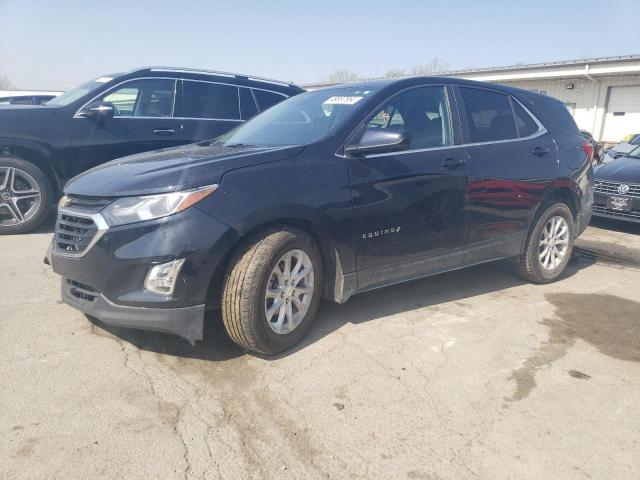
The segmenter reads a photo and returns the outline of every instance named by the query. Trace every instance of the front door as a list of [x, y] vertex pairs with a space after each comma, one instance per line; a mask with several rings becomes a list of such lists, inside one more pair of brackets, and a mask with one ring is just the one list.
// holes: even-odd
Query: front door
[[354, 224], [353, 231], [358, 273], [358, 288], [364, 289], [454, 268], [460, 265], [465, 239], [464, 209], [467, 155], [465, 148], [454, 145], [454, 135], [447, 92], [445, 86], [424, 86], [404, 91], [392, 97], [369, 119], [364, 129], [401, 129], [411, 133], [411, 145], [407, 151], [370, 155], [360, 158], [346, 158], [352, 186]]
[[178, 145], [185, 142], [179, 136], [180, 124], [173, 116], [176, 80], [167, 78], [149, 78], [132, 80], [116, 87], [107, 92], [100, 98], [94, 99], [111, 103], [114, 107], [114, 116], [110, 118], [95, 119], [76, 116], [71, 120], [71, 159], [76, 171], [70, 173], [75, 174], [116, 158], [146, 151]]

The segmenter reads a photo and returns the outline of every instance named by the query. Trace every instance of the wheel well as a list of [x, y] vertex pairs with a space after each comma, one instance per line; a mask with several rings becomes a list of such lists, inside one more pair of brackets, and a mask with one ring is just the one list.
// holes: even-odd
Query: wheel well
[[0, 156], [5, 155], [18, 158], [33, 164], [42, 170], [43, 172], [49, 180], [54, 194], [54, 200], [61, 194], [61, 183], [57, 174], [47, 159], [33, 149], [21, 146], [0, 146]]
[[223, 258], [219, 263], [212, 277], [207, 294], [207, 299], [218, 299], [223, 286], [224, 278], [230, 262], [235, 252], [247, 242], [255, 238], [264, 232], [282, 227], [294, 227], [304, 231], [312, 237], [319, 249], [322, 257], [324, 275], [323, 298], [335, 301], [340, 301], [335, 286], [341, 284], [341, 278], [343, 274], [341, 263], [334, 242], [328, 234], [308, 220], [293, 218], [283, 218], [259, 225], [255, 227], [242, 236]]
[[573, 191], [568, 188], [559, 188], [553, 191], [556, 200], [566, 204], [572, 212], [574, 220], [576, 219], [579, 212], [579, 200], [577, 196]]

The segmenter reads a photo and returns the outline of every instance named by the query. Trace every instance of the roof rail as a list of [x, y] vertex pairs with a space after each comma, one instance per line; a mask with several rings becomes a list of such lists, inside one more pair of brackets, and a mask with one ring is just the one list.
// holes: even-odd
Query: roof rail
[[268, 83], [285, 86], [297, 86], [292, 82], [288, 82], [267, 78], [221, 71], [201, 69], [189, 68], [159, 67], [153, 66], [155, 67], [144, 67], [133, 70], [136, 71], [143, 71], [145, 70], [161, 72], [206, 74], [222, 76], [234, 78], [244, 78], [249, 80]]

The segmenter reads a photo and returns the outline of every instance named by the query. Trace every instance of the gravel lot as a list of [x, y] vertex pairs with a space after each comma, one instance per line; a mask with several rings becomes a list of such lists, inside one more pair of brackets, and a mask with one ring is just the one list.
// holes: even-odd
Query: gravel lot
[[0, 238], [0, 385], [0, 479], [146, 478], [171, 479], [213, 478], [486, 479], [640, 479], [640, 229], [603, 221], [589, 230], [579, 245], [587, 250], [570, 265], [565, 279], [553, 285], [535, 286], [521, 282], [502, 261], [356, 296], [345, 305], [323, 304], [313, 332], [299, 348], [273, 360], [245, 354], [229, 341], [214, 315], [207, 326], [207, 339], [193, 348], [181, 339], [160, 334], [122, 330], [95, 324], [59, 301], [59, 279], [42, 261], [50, 233]]

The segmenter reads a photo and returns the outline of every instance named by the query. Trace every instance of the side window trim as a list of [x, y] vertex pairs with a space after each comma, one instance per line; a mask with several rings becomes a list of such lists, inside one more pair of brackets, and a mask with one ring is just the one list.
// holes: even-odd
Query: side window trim
[[85, 102], [81, 107], [77, 109], [72, 118], [86, 119], [83, 117], [78, 115], [83, 109], [91, 103], [97, 100], [98, 98], [106, 96], [114, 91], [119, 87], [128, 83], [140, 80], [170, 80], [174, 82], [174, 93], [172, 116], [170, 117], [154, 117], [132, 116], [117, 116], [118, 119], [126, 118], [127, 119], [158, 119], [165, 118], [163, 119], [177, 118], [173, 116], [175, 112], [176, 92], [176, 85], [179, 79], [175, 77], [137, 77], [135, 78], [131, 78], [124, 80], [101, 92], [92, 97], [89, 101]]
[[[183, 86], [185, 81], [190, 81], [207, 83], [225, 85], [241, 88], [248, 88], [251, 92], [256, 106], [258, 105], [254, 95], [253, 90], [260, 90], [272, 93], [281, 96], [285, 99], [290, 97], [284, 93], [259, 87], [239, 85], [234, 83], [229, 83], [209, 80], [169, 77], [151, 76], [149, 77], [139, 77], [126, 79], [99, 93], [86, 102], [74, 113], [73, 118], [85, 119], [77, 114], [85, 108], [85, 107], [99, 98], [107, 95], [124, 84], [139, 80], [162, 79], [174, 81], [174, 94], [172, 116], [164, 118], [170, 118], [182, 120], [198, 120], [215, 121], [238, 122], [243, 122], [246, 120], [237, 119], [201, 118], [196, 118], [180, 116], [176, 116], [178, 96], [177, 87], [178, 81]], [[162, 117], [120, 116], [119, 119], [123, 118], [132, 119], [157, 119]], [[240, 102], [239, 95], [238, 89], [238, 102]]]

